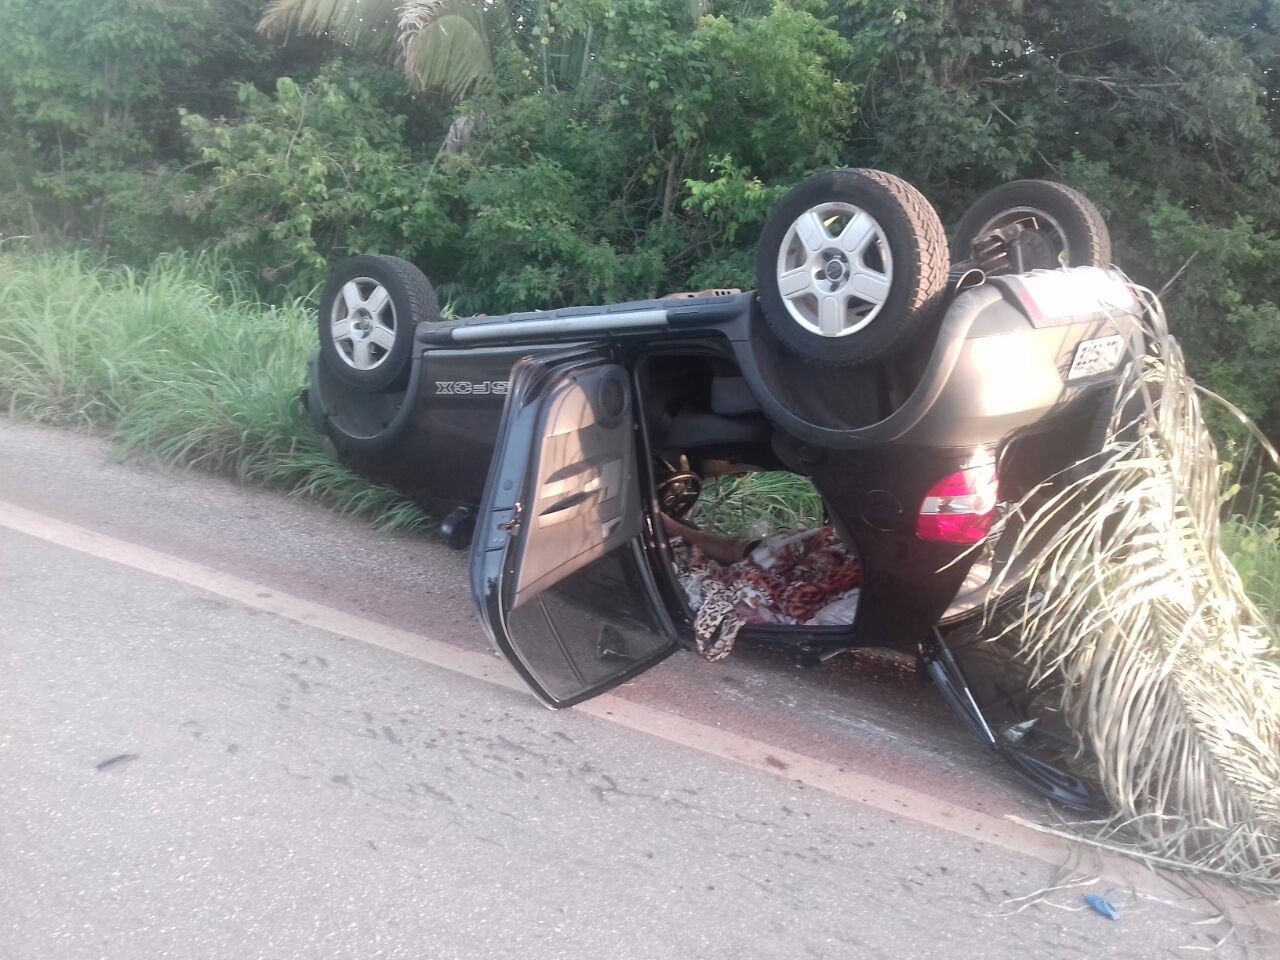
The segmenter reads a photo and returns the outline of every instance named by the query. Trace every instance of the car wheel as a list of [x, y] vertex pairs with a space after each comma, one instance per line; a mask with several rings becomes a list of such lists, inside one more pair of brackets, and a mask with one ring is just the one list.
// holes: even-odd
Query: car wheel
[[1020, 224], [1024, 229], [1010, 241], [998, 260], [983, 268], [988, 274], [1019, 273], [1035, 269], [1083, 266], [1109, 266], [1112, 255], [1110, 233], [1097, 207], [1081, 193], [1062, 184], [1041, 180], [1023, 180], [1004, 184], [983, 195], [966, 212], [956, 228], [952, 248], [954, 258], [959, 261], [981, 256], [984, 240], [1006, 228]]
[[321, 300], [318, 321], [322, 360], [344, 384], [363, 392], [385, 392], [403, 389], [408, 376], [415, 328], [419, 322], [439, 322], [440, 313], [433, 287], [422, 272], [404, 259], [382, 255], [360, 255], [347, 260], [333, 270]]
[[780, 200], [762, 230], [757, 263], [758, 295], [766, 322], [781, 342], [798, 355], [826, 364], [845, 365], [873, 362], [904, 349], [928, 322], [944, 291], [949, 267], [945, 232], [934, 209], [916, 189], [899, 178], [873, 169], [843, 169], [825, 172], [801, 182]]

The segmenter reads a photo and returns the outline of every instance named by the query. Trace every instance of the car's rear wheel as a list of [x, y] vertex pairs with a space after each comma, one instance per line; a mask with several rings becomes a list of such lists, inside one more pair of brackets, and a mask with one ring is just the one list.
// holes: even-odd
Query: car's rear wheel
[[988, 240], [1013, 227], [1021, 227], [1006, 244], [997, 244], [998, 258], [982, 266], [988, 274], [1019, 273], [1031, 270], [1081, 266], [1109, 266], [1112, 254], [1110, 233], [1098, 208], [1083, 194], [1062, 184], [1041, 180], [1023, 180], [1003, 184], [980, 197], [965, 213], [956, 228], [952, 250], [955, 261], [981, 258]]
[[382, 255], [362, 255], [348, 259], [333, 270], [321, 300], [318, 320], [322, 359], [337, 378], [350, 387], [367, 393], [401, 390], [407, 380], [413, 348], [414, 331], [419, 322], [439, 322], [440, 314], [434, 290], [424, 274], [412, 264], [399, 258]]
[[926, 324], [944, 292], [949, 266], [945, 233], [934, 209], [914, 187], [887, 173], [863, 168], [827, 171], [801, 182], [780, 200], [762, 229], [757, 262], [758, 295], [768, 327], [793, 352], [824, 364], [847, 365], [877, 361], [906, 347]]

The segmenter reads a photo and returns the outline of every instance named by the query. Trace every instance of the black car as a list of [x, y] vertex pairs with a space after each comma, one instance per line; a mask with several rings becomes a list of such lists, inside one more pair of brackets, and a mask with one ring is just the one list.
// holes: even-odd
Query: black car
[[700, 477], [711, 469], [786, 470], [811, 478], [840, 537], [861, 563], [862, 581], [854, 622], [839, 626], [747, 626], [739, 636], [786, 648], [807, 664], [859, 647], [890, 647], [914, 653], [967, 723], [1043, 791], [1069, 804], [1089, 804], [1090, 788], [1056, 763], [1062, 748], [1013, 661], [981, 644], [1000, 547], [990, 532], [1004, 504], [1018, 501], [1093, 453], [1096, 421], [1140, 341], [1133, 319], [1141, 309], [1124, 278], [1108, 270], [1109, 242], [1097, 210], [1077, 192], [1040, 180], [1008, 184], [979, 201], [957, 229], [954, 267], [938, 216], [917, 190], [879, 171], [840, 170], [810, 178], [783, 198], [761, 233], [757, 291], [719, 291], [603, 306], [441, 321], [433, 289], [415, 266], [386, 256], [358, 256], [335, 268], [319, 312], [321, 347], [312, 358], [306, 403], [316, 424], [356, 469], [417, 499], [437, 516], [451, 546], [471, 549], [471, 582], [479, 615], [493, 643], [540, 698], [555, 708], [571, 705], [635, 676], [670, 654], [689, 633], [692, 613], [678, 582], [659, 512], [680, 516], [693, 504]]

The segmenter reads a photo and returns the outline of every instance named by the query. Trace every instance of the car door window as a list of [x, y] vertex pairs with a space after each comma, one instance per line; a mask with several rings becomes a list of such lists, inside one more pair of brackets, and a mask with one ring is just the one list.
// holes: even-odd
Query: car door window
[[583, 567], [574, 575], [541, 592], [506, 615], [506, 630], [518, 648], [522, 662], [543, 688], [557, 702], [581, 699], [584, 692], [597, 693], [616, 680], [666, 654], [670, 647], [641, 576], [641, 568], [633, 550], [625, 546]]

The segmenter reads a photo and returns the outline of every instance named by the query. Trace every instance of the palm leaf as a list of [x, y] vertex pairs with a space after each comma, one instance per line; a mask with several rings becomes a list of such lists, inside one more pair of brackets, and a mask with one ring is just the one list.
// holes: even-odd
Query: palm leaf
[[1025, 564], [1037, 589], [1029, 591], [1005, 631], [1014, 631], [1035, 679], [1057, 689], [1057, 704], [1081, 747], [1095, 758], [1098, 784], [1115, 812], [1100, 828], [1108, 845], [1155, 862], [1280, 890], [1280, 675], [1276, 626], [1254, 605], [1222, 548], [1221, 519], [1225, 473], [1201, 414], [1200, 400], [1177, 343], [1169, 334], [1158, 301], [1149, 297], [1150, 352], [1134, 361], [1129, 389], [1117, 395], [1107, 444], [1095, 473], [1056, 490], [1048, 486], [1023, 502], [1007, 534], [1015, 539], [1011, 569]]
[[257, 27], [260, 32], [269, 37], [283, 38], [294, 32], [330, 38], [341, 44], [360, 47], [376, 57], [389, 57], [396, 50], [399, 0], [271, 0]]
[[412, 85], [419, 90], [439, 90], [458, 100], [493, 76], [493, 64], [486, 22], [486, 7], [478, 0], [403, 0], [399, 17], [400, 49], [403, 66]]
[[493, 65], [486, 23], [486, 14], [502, 19], [506, 14], [505, 5], [481, 0], [273, 0], [266, 9], [257, 29], [265, 35], [280, 38], [299, 33], [325, 37], [342, 44], [356, 47], [376, 58], [396, 61], [404, 70], [413, 89], [440, 91], [458, 100], [492, 75]]

